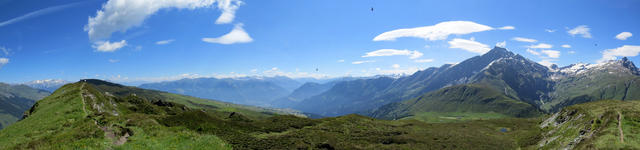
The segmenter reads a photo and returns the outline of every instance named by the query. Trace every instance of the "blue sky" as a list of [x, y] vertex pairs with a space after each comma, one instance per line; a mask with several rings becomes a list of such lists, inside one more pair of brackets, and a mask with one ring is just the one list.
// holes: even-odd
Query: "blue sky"
[[[461, 61], [481, 54], [495, 45], [504, 43], [509, 50], [546, 65], [553, 63], [563, 66], [578, 62], [595, 63], [599, 61], [627, 56], [634, 62], [639, 62], [640, 40], [640, 1], [587, 1], [583, 0], [565, 1], [447, 1], [317, 0], [309, 1], [275, 0], [271, 1], [257, 0], [192, 0], [187, 2], [172, 0], [155, 1], [141, 0], [0, 0], [0, 82], [16, 83], [44, 79], [60, 79], [74, 81], [83, 78], [98, 78], [121, 82], [170, 80], [186, 77], [222, 77], [252, 75], [286, 75], [292, 77], [315, 77], [368, 76], [380, 74], [411, 73], [417, 70]], [[100, 18], [97, 11], [103, 12]]]

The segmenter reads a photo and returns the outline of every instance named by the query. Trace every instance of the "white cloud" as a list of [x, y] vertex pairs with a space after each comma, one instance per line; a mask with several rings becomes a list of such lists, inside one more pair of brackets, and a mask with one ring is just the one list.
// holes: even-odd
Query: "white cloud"
[[432, 62], [435, 60], [433, 59], [416, 59], [418, 60], [414, 60], [414, 62], [419, 63], [427, 63]]
[[42, 15], [43, 15], [51, 13], [65, 9], [71, 7], [72, 7], [80, 4], [84, 2], [75, 2], [77, 3], [72, 3], [68, 4], [53, 6], [38, 10], [25, 14], [21, 16], [10, 19], [6, 21], [0, 22], [0, 27], [8, 25], [19, 22], [25, 20]]
[[394, 64], [393, 63], [392, 68], [396, 69], [400, 68], [400, 65], [398, 64]]
[[255, 74], [256, 73], [258, 72], [258, 69], [251, 69], [250, 72]]
[[502, 27], [498, 28], [498, 29], [503, 30], [513, 30], [516, 28], [513, 26], [506, 26]]
[[242, 3], [240, 0], [110, 0], [103, 4], [101, 9], [97, 11], [95, 16], [89, 18], [88, 23], [83, 29], [88, 32], [89, 37], [92, 41], [108, 39], [113, 32], [119, 31], [123, 32], [132, 27], [140, 26], [144, 21], [147, 18], [161, 9], [168, 9], [170, 8], [185, 9], [208, 8], [214, 6], [213, 3], [218, 3], [217, 8], [221, 9], [222, 14], [216, 21], [216, 23], [230, 23], [233, 19], [235, 15], [235, 12]]
[[506, 41], [503, 41], [501, 42], [496, 43], [495, 47], [496, 46], [504, 48], [506, 47]]
[[372, 57], [385, 56], [389, 56], [402, 55], [409, 56], [410, 59], [415, 59], [420, 57], [424, 54], [418, 51], [412, 51], [405, 49], [406, 50], [387, 49], [380, 49], [378, 50], [366, 53], [363, 57]]
[[515, 37], [511, 40], [513, 40], [521, 42], [527, 42], [532, 43], [537, 42], [537, 40], [528, 38], [519, 37]]
[[121, 60], [113, 59], [112, 59], [107, 60], [111, 63], [116, 63], [120, 61]]
[[549, 67], [554, 64], [556, 64], [556, 63], [552, 61], [558, 61], [556, 60], [548, 59], [544, 59], [539, 62], [538, 63], [545, 66]]
[[494, 28], [484, 25], [469, 21], [448, 21], [446, 22], [442, 22], [432, 26], [428, 26], [412, 28], [399, 29], [385, 32], [375, 37], [372, 41], [393, 41], [398, 38], [405, 37], [409, 37], [422, 38], [426, 40], [442, 40], [446, 39], [450, 35], [460, 35], [491, 30]]
[[633, 35], [631, 34], [633, 33], [628, 32], [622, 32], [617, 35], [616, 36], [617, 39], [621, 40], [625, 40]]
[[566, 48], [571, 48], [571, 45], [565, 44], [563, 45], [561, 45], [561, 47]]
[[95, 42], [94, 45], [92, 45], [93, 48], [100, 52], [113, 52], [127, 45], [127, 44], [125, 40], [121, 40], [120, 42], [113, 42], [113, 43], [109, 41], [103, 41]]
[[424, 48], [431, 48], [431, 46], [429, 45], [425, 45]]
[[1, 46], [0, 47], [0, 51], [4, 53], [5, 56], [8, 56], [10, 53], [11, 49]]
[[534, 55], [539, 56], [540, 54], [540, 53], [536, 51], [531, 49], [530, 49], [525, 50], [529, 53], [530, 53]]
[[552, 50], [543, 50], [540, 52], [547, 55], [547, 57], [554, 58], [559, 58], [560, 56], [560, 51]]
[[0, 58], [0, 67], [1, 67], [9, 63], [9, 59], [7, 58]]
[[202, 41], [210, 43], [227, 44], [246, 43], [252, 42], [254, 40], [248, 35], [250, 34], [246, 33], [242, 26], [244, 25], [240, 23], [235, 25], [234, 29], [230, 32], [220, 37], [216, 38], [202, 38]]
[[395, 68], [391, 70], [384, 70], [379, 68], [375, 68], [375, 72], [377, 72], [377, 74], [385, 74], [389, 75], [391, 74], [396, 75], [400, 75], [405, 74], [403, 75], [412, 74], [420, 70], [419, 68], [415, 67], [410, 67], [412, 68], [403, 69]]
[[589, 28], [585, 25], [579, 25], [581, 26], [576, 26], [578, 27], [572, 29], [568, 31], [569, 34], [573, 36], [578, 35], [580, 35], [585, 38], [590, 38], [592, 37], [590, 33], [590, 28]]
[[373, 60], [367, 60], [363, 61], [356, 61], [352, 62], [352, 64], [356, 64], [371, 63], [376, 61]]
[[154, 44], [160, 45], [163, 45], [171, 43], [176, 40], [173, 39], [171, 39], [167, 40], [158, 41]]
[[489, 46], [475, 41], [473, 39], [469, 40], [456, 38], [448, 42], [450, 45], [449, 49], [450, 48], [458, 48], [471, 52], [476, 53], [483, 54], [489, 51], [490, 50]]
[[609, 60], [613, 60], [617, 58], [618, 56], [629, 57], [637, 56], [640, 52], [640, 46], [632, 45], [624, 45], [624, 46], [613, 49], [608, 49], [602, 52], [603, 56], [602, 57], [598, 62], [603, 62]]
[[577, 52], [573, 51], [569, 51], [566, 53], [571, 54], [575, 54]]
[[231, 23], [235, 17], [235, 13], [239, 6], [244, 4], [242, 1], [238, 0], [219, 0], [218, 3], [218, 9], [219, 7], [222, 11], [222, 13], [215, 23], [218, 24], [224, 24]]
[[338, 63], [342, 63], [346, 61], [343, 59], [337, 61]]
[[556, 31], [557, 30], [549, 29], [545, 29], [546, 32], [552, 33]]
[[529, 48], [540, 49], [545, 49], [552, 48], [553, 46], [549, 44], [544, 43], [540, 43], [536, 45], [532, 45], [528, 46]]

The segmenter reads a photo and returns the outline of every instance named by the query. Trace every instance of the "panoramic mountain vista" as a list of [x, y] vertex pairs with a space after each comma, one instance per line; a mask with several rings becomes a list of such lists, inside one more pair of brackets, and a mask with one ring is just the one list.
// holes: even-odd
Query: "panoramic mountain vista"
[[[133, 149], [154, 149], [158, 148], [183, 149], [280, 149], [301, 148], [334, 149], [393, 149], [397, 148], [428, 149], [452, 148], [457, 149], [479, 148], [483, 149], [504, 148], [549, 149], [581, 147], [604, 148], [638, 148], [637, 137], [633, 130], [637, 128], [640, 103], [636, 101], [627, 102], [619, 101], [600, 101], [572, 106], [548, 117], [524, 119], [508, 118], [445, 123], [432, 123], [410, 119], [391, 121], [375, 119], [357, 115], [348, 115], [339, 117], [319, 119], [309, 119], [299, 114], [272, 109], [267, 109], [233, 104], [129, 87], [98, 80], [83, 80], [64, 86], [51, 95], [39, 101], [25, 113], [24, 119], [0, 131], [0, 149], [43, 149], [60, 148], [64, 149], [86, 147], [102, 149], [114, 148]], [[608, 141], [618, 143], [617, 134], [623, 132], [628, 143], [617, 145], [602, 144]], [[584, 139], [588, 142], [576, 142], [573, 137]]]
[[634, 64], [640, 62], [640, 0], [599, 1], [595, 0], [571, 1], [544, 0], [528, 1], [487, 1], [465, 0], [436, 1], [332, 0], [74, 0], [0, 0], [0, 150], [94, 149], [99, 150], [291, 150], [419, 150], [442, 149], [481, 150], [507, 149], [524, 150], [640, 149], [640, 69]]

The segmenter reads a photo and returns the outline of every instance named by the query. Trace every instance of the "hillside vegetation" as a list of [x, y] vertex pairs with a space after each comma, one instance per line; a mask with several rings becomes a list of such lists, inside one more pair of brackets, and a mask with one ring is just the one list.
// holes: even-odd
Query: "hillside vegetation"
[[605, 100], [575, 105], [565, 108], [561, 111], [552, 115], [539, 126], [544, 129], [543, 135], [545, 137], [539, 142], [537, 147], [544, 149], [625, 149], [640, 149], [640, 101], [631, 101]]
[[[415, 120], [390, 121], [374, 119], [357, 115], [350, 115], [339, 117], [319, 119], [312, 119], [291, 115], [279, 111], [225, 103], [123, 86], [96, 80], [87, 80], [71, 84], [65, 85], [50, 96], [40, 101], [26, 113], [26, 118], [0, 131], [0, 149], [76, 149], [80, 148], [99, 149], [258, 149], [379, 149], [431, 149], [454, 148], [462, 149], [477, 148], [513, 148], [527, 146], [531, 138], [538, 138], [538, 119], [515, 119], [481, 120], [461, 123], [431, 124]], [[501, 128], [510, 130], [502, 133]]]
[[[76, 83], [65, 85], [51, 95], [36, 103], [26, 114], [24, 119], [0, 131], [0, 149], [532, 149], [587, 148], [637, 148], [640, 129], [639, 102], [601, 101], [572, 106], [556, 114], [543, 118], [513, 118], [517, 113], [512, 114], [498, 111], [479, 113], [471, 113], [451, 108], [442, 107], [453, 111], [447, 114], [467, 115], [471, 118], [454, 121], [443, 121], [435, 124], [418, 116], [443, 115], [441, 114], [421, 114], [397, 120], [380, 120], [354, 114], [344, 116], [319, 119], [311, 119], [294, 113], [278, 110], [239, 105], [123, 86], [98, 80], [85, 80]], [[469, 103], [472, 109], [484, 107], [481, 102], [493, 103], [500, 107], [491, 109], [498, 110], [502, 107], [512, 107], [525, 106], [503, 96], [490, 91], [482, 91], [483, 87], [467, 87], [459, 86], [450, 89], [466, 89], [462, 92], [478, 92], [490, 100], [465, 98], [457, 103]], [[624, 134], [624, 144], [620, 137], [620, 133]]]
[[[383, 106], [371, 113], [372, 117], [384, 119], [399, 119], [407, 117], [416, 117], [426, 119], [427, 114], [438, 114], [457, 113], [460, 115], [450, 117], [462, 117], [472, 115], [476, 115], [478, 120], [483, 118], [479, 115], [489, 115], [485, 118], [518, 117], [536, 117], [544, 114], [534, 106], [525, 102], [508, 97], [503, 94], [484, 85], [478, 85], [472, 84], [470, 85], [461, 85], [444, 88], [433, 92], [428, 93], [413, 99]], [[436, 118], [443, 117], [435, 115]]]

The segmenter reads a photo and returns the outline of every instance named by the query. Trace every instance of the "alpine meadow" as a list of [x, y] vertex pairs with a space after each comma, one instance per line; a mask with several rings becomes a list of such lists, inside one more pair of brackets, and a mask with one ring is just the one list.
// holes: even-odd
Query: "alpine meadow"
[[0, 150], [97, 149], [140, 150], [177, 149], [181, 150], [274, 149], [364, 150], [394, 149], [527, 149], [640, 149], [640, 69], [634, 64], [640, 61], [640, 38], [633, 35], [640, 33], [640, 0], [599, 1], [595, 0], [543, 1], [467, 0], [436, 1], [330, 0], [288, 1], [282, 0], [2, 0], [0, 4]]

